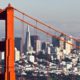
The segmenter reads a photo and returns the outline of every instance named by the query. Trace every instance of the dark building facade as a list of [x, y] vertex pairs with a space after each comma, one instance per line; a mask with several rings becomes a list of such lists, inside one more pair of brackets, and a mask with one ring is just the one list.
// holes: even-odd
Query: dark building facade
[[80, 50], [80, 47], [79, 49], [80, 45], [80, 42], [77, 42], [80, 41], [80, 39], [77, 40], [79, 41], [76, 41], [76, 46], [79, 46], [76, 48]]
[[52, 41], [53, 47], [60, 47], [60, 40], [56, 38], [53, 38], [52, 36]]
[[15, 46], [20, 52], [21, 50], [21, 40], [23, 40], [19, 37], [15, 38]]
[[40, 39], [39, 38], [39, 36], [37, 35], [31, 35], [31, 45], [35, 51], [36, 49], [36, 40]]
[[47, 45], [45, 42], [42, 42], [42, 46], [41, 49], [44, 50], [46, 49]]

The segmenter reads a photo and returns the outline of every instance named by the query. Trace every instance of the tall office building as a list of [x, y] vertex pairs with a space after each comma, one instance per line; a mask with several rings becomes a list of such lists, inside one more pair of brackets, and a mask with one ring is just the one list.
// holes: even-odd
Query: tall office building
[[52, 37], [52, 41], [53, 47], [60, 47], [61, 49], [65, 49], [65, 44], [64, 40], [66, 40], [66, 37], [62, 34], [61, 33], [59, 37], [60, 39], [54, 37], [53, 39]]
[[36, 40], [36, 52], [39, 53], [37, 52], [41, 51], [41, 41], [40, 40]]
[[46, 44], [47, 43], [43, 42], [42, 43], [41, 49], [44, 50], [46, 49]]
[[[80, 50], [79, 46], [80, 47], [80, 40], [79, 38], [77, 42], [76, 40], [76, 46], [77, 46], [79, 47], [75, 48]], [[79, 41], [79, 42], [78, 43], [78, 41]]]
[[16, 37], [15, 40], [15, 46], [17, 49], [18, 50], [21, 52], [21, 41], [22, 39], [20, 37]]
[[60, 40], [54, 37], [52, 37], [52, 41], [53, 47], [59, 47], [60, 45]]
[[31, 45], [36, 52], [36, 43], [40, 41], [36, 41], [39, 40], [39, 36], [37, 35], [31, 35]]
[[62, 33], [60, 36], [61, 41], [60, 39], [60, 47], [62, 50], [65, 49], [65, 44], [66, 44], [65, 40], [66, 42], [66, 38]]
[[25, 53], [31, 50], [32, 46], [31, 48], [31, 39], [30, 34], [29, 27], [28, 25], [27, 29], [25, 42], [24, 47], [24, 53]]
[[[69, 39], [67, 40], [68, 43], [66, 43], [66, 52], [68, 56], [71, 53], [71, 50], [73, 49], [73, 45], [70, 45], [73, 44], [73, 40], [69, 38]], [[71, 43], [69, 44], [69, 43]]]

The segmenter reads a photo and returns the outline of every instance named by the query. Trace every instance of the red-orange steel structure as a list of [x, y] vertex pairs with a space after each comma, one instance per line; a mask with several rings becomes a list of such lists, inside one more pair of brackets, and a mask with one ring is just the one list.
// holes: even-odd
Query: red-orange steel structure
[[14, 9], [15, 8], [11, 7], [10, 3], [7, 8], [4, 10], [0, 12], [0, 20], [5, 20], [5, 32], [6, 30], [5, 38], [6, 36], [5, 41], [5, 67], [4, 76], [4, 80], [16, 80], [14, 66], [14, 52], [15, 54], [14, 49]]

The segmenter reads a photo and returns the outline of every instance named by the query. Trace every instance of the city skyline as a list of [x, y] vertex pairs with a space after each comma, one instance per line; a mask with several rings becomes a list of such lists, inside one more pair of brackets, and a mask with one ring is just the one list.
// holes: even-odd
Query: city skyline
[[[0, 9], [0, 17], [1, 23], [0, 21], [1, 27], [0, 32], [0, 65], [0, 80], [23, 80], [23, 79], [26, 80], [26, 79], [31, 80], [51, 80], [55, 79], [60, 80], [77, 80], [80, 76], [80, 39], [77, 39], [71, 35], [69, 35], [65, 34], [68, 33], [68, 34], [72, 31], [75, 31], [70, 27], [68, 25], [67, 29], [62, 26], [61, 21], [64, 20], [66, 23], [67, 19], [71, 25], [70, 21], [74, 23], [74, 19], [77, 23], [75, 15], [74, 14], [71, 14], [74, 10], [69, 13], [65, 13], [67, 12], [67, 10], [70, 11], [70, 9], [68, 9], [70, 6], [71, 4], [74, 5], [75, 1], [71, 2], [67, 1], [60, 2], [58, 5], [57, 1], [52, 1], [56, 3], [54, 5], [53, 4], [53, 3], [49, 1], [51, 5], [50, 6], [56, 6], [57, 7], [52, 8], [53, 10], [58, 8], [59, 13], [58, 15], [58, 13], [54, 11], [52, 13], [48, 10], [50, 10], [48, 0], [46, 2], [47, 2], [46, 4], [42, 4], [42, 7], [41, 5], [42, 1], [36, 1], [41, 3], [37, 4], [33, 3], [33, 5], [28, 5], [28, 9], [29, 11], [29, 15], [27, 14], [26, 9], [27, 6], [18, 7], [21, 8], [19, 9], [18, 10], [17, 6], [21, 6], [17, 1], [11, 1], [5, 9], [4, 8], [4, 4], [2, 4], [3, 9]], [[54, 29], [49, 22], [52, 22], [52, 24], [57, 25], [56, 29], [55, 27]], [[35, 13], [30, 9], [29, 7], [33, 7], [31, 8], [34, 9]], [[23, 1], [22, 4], [24, 3], [24, 6], [26, 2], [27, 1]], [[39, 18], [38, 19], [34, 18], [35, 16]], [[3, 2], [6, 4], [7, 4], [4, 0]], [[68, 5], [69, 7], [67, 7], [67, 5], [67, 3], [69, 3]], [[58, 7], [56, 5], [55, 5], [57, 2]], [[48, 11], [50, 12], [50, 13], [45, 12]], [[56, 13], [55, 18], [54, 15], [55, 13]], [[45, 0], [42, 2], [45, 3], [45, 1]], [[74, 33], [79, 31], [77, 30]], [[16, 3], [19, 5], [17, 5], [14, 3]], [[13, 6], [15, 4], [15, 6], [14, 8]], [[63, 5], [59, 5], [61, 4], [65, 4]], [[67, 9], [65, 10], [66, 7], [68, 8]], [[70, 16], [74, 16], [74, 18], [72, 17]], [[61, 11], [64, 10], [66, 11], [62, 11], [64, 12]], [[63, 16], [63, 17], [61, 16], [62, 14]], [[76, 15], [76, 16], [80, 16], [78, 15]], [[54, 17], [54, 21], [53, 18], [53, 16]], [[78, 19], [80, 17], [76, 18]], [[64, 28], [62, 29], [61, 27], [62, 27]], [[66, 29], [66, 31], [65, 31], [64, 29]], [[78, 7], [77, 5], [76, 8]], [[46, 8], [45, 10], [43, 9]], [[23, 11], [20, 10], [22, 9]], [[57, 22], [59, 21], [60, 23]], [[40, 7], [40, 11], [39, 9]], [[25, 12], [24, 10], [25, 8]], [[60, 27], [60, 31], [59, 29]]]

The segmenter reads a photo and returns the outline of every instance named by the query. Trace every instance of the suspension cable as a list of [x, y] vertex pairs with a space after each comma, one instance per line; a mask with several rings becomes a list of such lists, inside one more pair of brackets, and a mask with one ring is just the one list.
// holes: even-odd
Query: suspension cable
[[48, 32], [43, 30], [44, 29], [41, 29], [30, 23], [21, 19], [18, 17], [14, 16], [15, 18], [25, 23], [26, 24], [27, 24], [36, 29], [52, 37], [54, 37], [58, 39], [67, 43], [77, 48], [80, 48], [80, 47], [75, 45], [71, 43], [66, 41], [67, 40], [64, 40], [59, 37]]
[[43, 22], [42, 21], [32, 17], [32, 16], [29, 15], [15, 8], [14, 8], [16, 11], [22, 14], [23, 14], [33, 20], [36, 21], [41, 24], [48, 28], [49, 28], [59, 33], [64, 35], [65, 36], [74, 40], [78, 42], [80, 42], [79, 40], [73, 37], [71, 37], [63, 32], [59, 30], [55, 29], [49, 25]]

